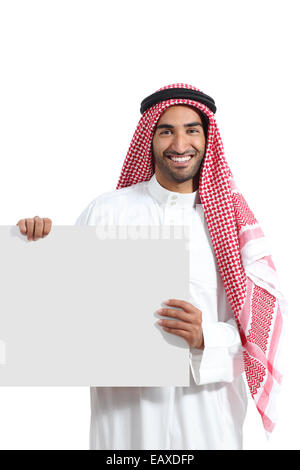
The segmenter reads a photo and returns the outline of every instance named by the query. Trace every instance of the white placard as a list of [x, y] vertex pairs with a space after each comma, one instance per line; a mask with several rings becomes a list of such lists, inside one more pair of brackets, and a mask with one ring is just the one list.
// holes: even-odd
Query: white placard
[[97, 226], [53, 226], [49, 236], [37, 241], [27, 241], [16, 226], [0, 226], [0, 385], [33, 386], [43, 385], [66, 386], [189, 386], [189, 347], [184, 339], [163, 331], [156, 321], [160, 318], [156, 311], [168, 297], [188, 300], [189, 256], [185, 238], [186, 230], [182, 230], [182, 237], [174, 236], [173, 228], [155, 238], [149, 226], [149, 237], [141, 239], [124, 238], [123, 226], [123, 238], [105, 239]]

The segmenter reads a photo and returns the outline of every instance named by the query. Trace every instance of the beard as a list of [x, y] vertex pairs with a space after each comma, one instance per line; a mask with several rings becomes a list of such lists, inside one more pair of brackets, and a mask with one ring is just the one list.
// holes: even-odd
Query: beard
[[191, 159], [190, 164], [186, 167], [179, 168], [172, 167], [171, 160], [167, 157], [163, 155], [159, 156], [153, 153], [153, 160], [155, 164], [158, 168], [161, 173], [168, 179], [177, 183], [182, 183], [190, 180], [199, 175], [205, 152], [205, 149], [201, 152], [197, 152], [199, 153]]

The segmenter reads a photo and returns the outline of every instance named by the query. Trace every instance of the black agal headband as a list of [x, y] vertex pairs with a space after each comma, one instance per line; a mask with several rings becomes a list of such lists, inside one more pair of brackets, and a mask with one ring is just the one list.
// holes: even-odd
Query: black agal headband
[[215, 113], [217, 109], [215, 105], [215, 101], [209, 96], [199, 91], [194, 90], [185, 88], [168, 88], [154, 93], [145, 98], [141, 103], [140, 111], [142, 115], [148, 108], [149, 108], [160, 102], [171, 99], [189, 99], [194, 101], [198, 101], [206, 106], [214, 113]]

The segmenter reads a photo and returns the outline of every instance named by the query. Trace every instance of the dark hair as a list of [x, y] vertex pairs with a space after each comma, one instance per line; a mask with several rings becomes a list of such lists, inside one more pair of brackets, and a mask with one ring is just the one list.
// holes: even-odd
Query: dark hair
[[199, 110], [198, 111], [202, 120], [203, 126], [205, 137], [206, 141], [207, 140], [208, 130], [209, 120], [208, 116]]

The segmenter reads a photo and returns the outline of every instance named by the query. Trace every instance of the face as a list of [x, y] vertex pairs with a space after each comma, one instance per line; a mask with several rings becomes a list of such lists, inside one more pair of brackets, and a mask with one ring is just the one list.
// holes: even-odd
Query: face
[[153, 138], [152, 146], [155, 170], [155, 172], [158, 182], [168, 189], [180, 192], [192, 192], [196, 189], [195, 185], [202, 160], [205, 153], [205, 136], [202, 121], [198, 112], [193, 107], [182, 105], [175, 105], [169, 107], [161, 116], [157, 124]]

